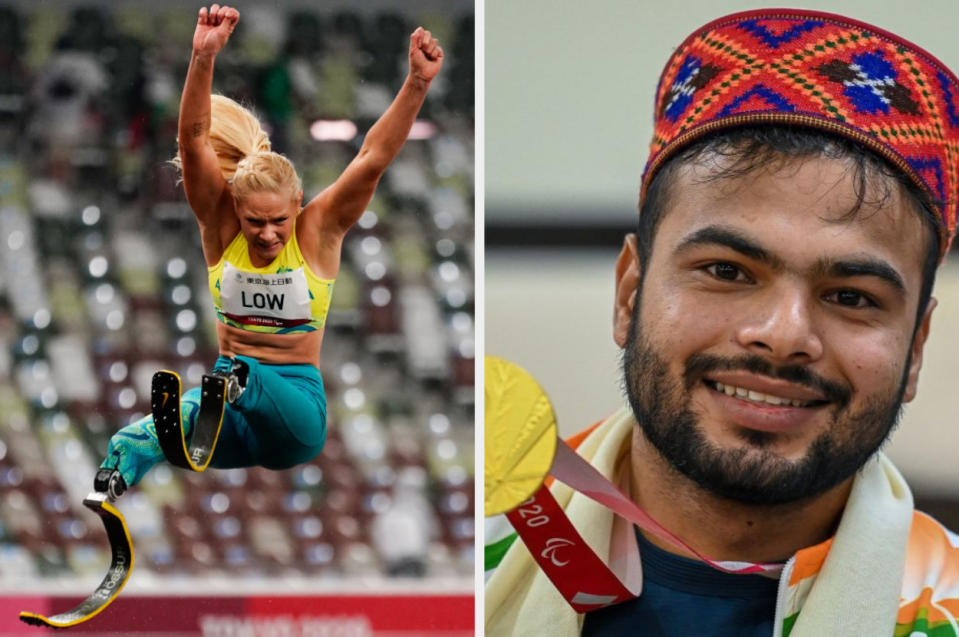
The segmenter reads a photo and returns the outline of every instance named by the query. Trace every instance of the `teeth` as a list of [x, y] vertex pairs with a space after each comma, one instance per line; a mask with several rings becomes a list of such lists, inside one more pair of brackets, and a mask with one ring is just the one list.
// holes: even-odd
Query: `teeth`
[[728, 395], [745, 399], [753, 402], [778, 406], [786, 405], [794, 407], [804, 407], [808, 403], [798, 400], [794, 400], [766, 394], [752, 390], [748, 390], [744, 388], [725, 385], [718, 382], [714, 382], [715, 389]]

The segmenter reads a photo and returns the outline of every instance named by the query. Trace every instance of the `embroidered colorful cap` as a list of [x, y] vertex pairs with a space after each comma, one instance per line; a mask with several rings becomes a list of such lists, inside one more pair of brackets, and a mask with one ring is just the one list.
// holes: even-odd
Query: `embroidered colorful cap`
[[670, 57], [659, 80], [656, 97], [654, 134], [641, 188], [641, 200], [660, 166], [680, 149], [714, 131], [748, 125], [771, 123], [810, 127], [849, 138], [888, 160], [924, 191], [939, 212], [942, 258], [955, 235], [959, 186], [959, 80], [945, 65], [920, 47], [882, 29], [835, 14], [789, 9], [764, 9], [733, 14], [710, 22], [687, 38]]

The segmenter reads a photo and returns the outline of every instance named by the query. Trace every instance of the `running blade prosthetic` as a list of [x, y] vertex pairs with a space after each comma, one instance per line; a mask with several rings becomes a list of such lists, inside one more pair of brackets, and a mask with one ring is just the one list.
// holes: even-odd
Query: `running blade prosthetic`
[[203, 376], [201, 402], [190, 444], [188, 445], [182, 425], [180, 408], [181, 386], [180, 378], [175, 372], [163, 370], [155, 373], [152, 382], [151, 407], [159, 443], [167, 460], [173, 465], [199, 472], [206, 469], [212, 457], [221, 427], [225, 406], [226, 382], [223, 377], [212, 375]]
[[100, 516], [107, 533], [111, 549], [111, 564], [107, 573], [95, 591], [76, 607], [68, 611], [48, 617], [40, 614], [24, 611], [19, 614], [20, 620], [28, 624], [56, 628], [65, 628], [85, 622], [99, 613], [115, 599], [127, 581], [133, 566], [134, 558], [131, 538], [123, 516], [112, 504], [123, 492], [126, 487], [117, 470], [101, 469], [97, 474], [94, 490], [82, 501], [85, 506]]

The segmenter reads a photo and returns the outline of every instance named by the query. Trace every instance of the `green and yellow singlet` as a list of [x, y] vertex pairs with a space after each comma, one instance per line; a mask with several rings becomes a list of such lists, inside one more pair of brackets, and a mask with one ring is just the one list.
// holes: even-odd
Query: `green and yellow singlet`
[[313, 331], [323, 327], [329, 308], [335, 279], [321, 279], [311, 272], [299, 248], [294, 227], [290, 237], [277, 257], [269, 265], [259, 268], [253, 265], [249, 256], [248, 243], [241, 231], [232, 241], [216, 265], [208, 267], [208, 282], [218, 319], [225, 324], [245, 330], [263, 333], [292, 333]]

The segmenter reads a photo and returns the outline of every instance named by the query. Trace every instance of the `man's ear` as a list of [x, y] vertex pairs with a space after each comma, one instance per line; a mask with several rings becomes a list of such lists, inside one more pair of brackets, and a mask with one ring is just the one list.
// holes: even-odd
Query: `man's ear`
[[617, 259], [615, 273], [616, 284], [614, 304], [613, 329], [614, 340], [620, 348], [625, 347], [631, 323], [640, 277], [640, 266], [637, 245], [637, 236], [633, 233], [629, 233], [625, 238], [622, 249]]
[[919, 373], [922, 365], [924, 346], [929, 333], [932, 313], [937, 305], [937, 300], [931, 296], [919, 327], [916, 331], [911, 347], [911, 357], [903, 397], [903, 402], [910, 402], [916, 396]]

